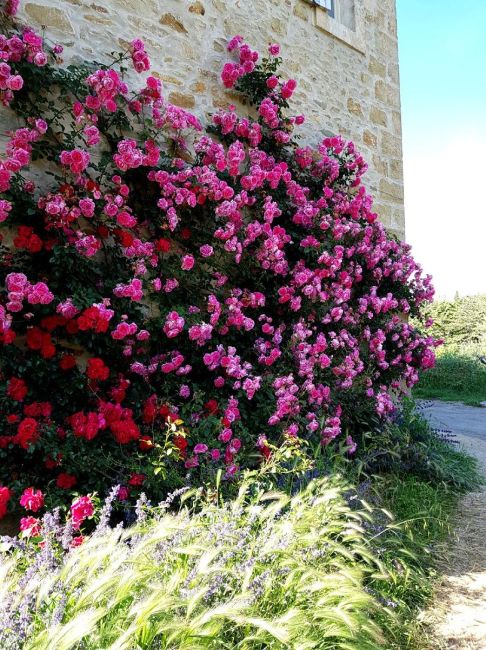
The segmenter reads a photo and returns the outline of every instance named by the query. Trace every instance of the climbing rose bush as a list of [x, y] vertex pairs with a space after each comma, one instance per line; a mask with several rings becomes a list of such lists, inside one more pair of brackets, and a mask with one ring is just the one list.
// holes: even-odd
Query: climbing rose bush
[[[187, 482], [197, 483], [221, 469], [226, 480], [269, 457], [275, 445], [332, 445], [352, 454], [364, 423], [393, 413], [396, 395], [416, 383], [418, 370], [434, 364], [434, 340], [418, 334], [403, 315], [420, 316], [420, 307], [434, 296], [431, 284], [411, 256], [410, 247], [387, 234], [361, 181], [367, 165], [353, 144], [337, 136], [320, 140], [315, 147], [298, 143], [295, 131], [305, 117], [292, 115], [289, 104], [297, 83], [280, 75], [279, 45], [271, 44], [264, 59], [238, 36], [231, 40], [221, 78], [223, 86], [239, 91], [250, 107], [251, 116], [242, 116], [234, 105], [214, 113], [205, 129], [196, 116], [166, 101], [160, 79], [146, 74], [151, 66], [143, 42], [136, 40], [108, 64], [62, 65], [60, 45], [49, 48], [38, 33], [11, 23], [10, 31], [0, 37], [0, 101], [24, 123], [10, 134], [0, 165], [0, 219], [3, 231], [0, 271], [0, 486], [0, 516], [24, 494], [37, 495], [42, 488], [47, 507], [70, 501], [71, 492], [86, 494], [120, 483], [119, 500], [128, 500], [143, 489], [156, 496]], [[143, 75], [137, 83], [128, 67]]]

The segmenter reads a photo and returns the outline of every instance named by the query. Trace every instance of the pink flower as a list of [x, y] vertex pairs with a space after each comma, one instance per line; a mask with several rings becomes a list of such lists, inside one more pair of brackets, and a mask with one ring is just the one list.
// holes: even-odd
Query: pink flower
[[272, 75], [266, 80], [266, 84], [269, 89], [273, 89], [277, 86], [279, 82], [278, 78], [274, 75]]
[[101, 138], [99, 130], [96, 126], [92, 125], [88, 125], [84, 127], [83, 132], [86, 137], [88, 147], [89, 146], [93, 146], [99, 143]]
[[34, 57], [34, 61], [35, 65], [39, 66], [43, 66], [46, 65], [47, 61], [47, 56], [45, 52], [37, 52]]
[[87, 167], [90, 161], [90, 154], [86, 151], [79, 149], [75, 149], [71, 150], [63, 150], [60, 155], [60, 160], [62, 164], [69, 167], [73, 173], [79, 174], [84, 171]]
[[5, 11], [6, 15], [11, 16], [15, 16], [17, 13], [19, 7], [20, 1], [21, 0], [7, 0], [5, 7]]
[[184, 327], [185, 322], [184, 318], [179, 315], [177, 311], [172, 311], [167, 315], [163, 330], [168, 338], [174, 338], [180, 334]]
[[101, 247], [101, 242], [93, 235], [88, 235], [82, 236], [75, 242], [75, 247], [79, 254], [85, 257], [89, 258], [94, 256], [98, 251]]
[[6, 83], [7, 88], [8, 88], [13, 91], [17, 91], [21, 89], [23, 86], [24, 82], [23, 78], [19, 75], [14, 75], [16, 76], [11, 76], [7, 78]]
[[4, 199], [0, 199], [0, 223], [4, 222], [8, 217], [9, 213], [10, 212], [12, 208], [12, 204], [8, 201]]
[[20, 518], [20, 530], [25, 533], [25, 536], [30, 537], [37, 537], [41, 535], [41, 525], [40, 520], [34, 517], [30, 516], [28, 517]]
[[182, 398], [187, 399], [190, 397], [191, 393], [190, 387], [187, 385], [182, 385], [179, 391], [179, 394]]
[[208, 447], [207, 445], [202, 443], [199, 443], [195, 445], [194, 449], [194, 453], [197, 454], [202, 454], [207, 452], [208, 451]]
[[36, 490], [33, 488], [28, 488], [24, 490], [24, 491], [20, 499], [20, 505], [26, 509], [31, 511], [36, 512], [42, 508], [44, 504], [44, 496], [41, 490]]
[[150, 70], [150, 61], [148, 56], [145, 50], [145, 46], [142, 40], [136, 39], [131, 42], [131, 51], [132, 60], [135, 70], [140, 73], [141, 72]]
[[195, 261], [194, 257], [191, 255], [186, 255], [182, 257], [182, 262], [181, 266], [182, 270], [190, 270], [194, 267]]
[[351, 435], [347, 435], [345, 442], [346, 446], [346, 450], [349, 455], [353, 455], [356, 451], [357, 447], [357, 444], [353, 439]]
[[209, 257], [213, 255], [214, 251], [213, 247], [207, 244], [201, 246], [199, 250], [201, 255], [204, 257]]
[[233, 434], [232, 430], [229, 428], [225, 428], [218, 436], [218, 438], [221, 442], [226, 443], [230, 441]]
[[95, 205], [94, 201], [90, 198], [83, 198], [85, 199], [80, 199], [79, 203], [79, 207], [84, 217], [90, 218], [94, 215]]
[[221, 75], [221, 78], [225, 87], [228, 88], [232, 88], [236, 82], [243, 73], [241, 66], [233, 63], [226, 63], [223, 68]]
[[284, 99], [289, 99], [292, 95], [296, 88], [297, 84], [296, 80], [291, 79], [284, 83], [281, 90], [281, 94]]
[[125, 501], [128, 499], [129, 495], [129, 489], [125, 486], [120, 486], [118, 490], [117, 497], [119, 501]]
[[73, 528], [76, 530], [78, 530], [85, 519], [91, 517], [94, 512], [94, 506], [91, 499], [89, 495], [79, 497], [75, 500], [71, 506], [71, 513]]
[[273, 56], [277, 56], [280, 52], [280, 46], [277, 44], [269, 44], [268, 49], [269, 53]]

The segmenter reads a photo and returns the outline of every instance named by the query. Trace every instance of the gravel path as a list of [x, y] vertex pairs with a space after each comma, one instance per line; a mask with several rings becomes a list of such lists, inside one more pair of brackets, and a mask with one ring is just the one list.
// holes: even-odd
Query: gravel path
[[[486, 487], [481, 490], [468, 494], [461, 499], [455, 520], [452, 544], [447, 559], [442, 568], [444, 576], [438, 589], [434, 604], [427, 613], [426, 617], [431, 623], [435, 640], [432, 649], [437, 650], [486, 650]], [[486, 408], [481, 409], [457, 404], [453, 407], [448, 403], [438, 403], [434, 401], [432, 405], [426, 405], [423, 412], [433, 423], [451, 430], [455, 438], [467, 453], [476, 457], [481, 465], [486, 476]], [[469, 432], [466, 436], [463, 432], [464, 428]]]

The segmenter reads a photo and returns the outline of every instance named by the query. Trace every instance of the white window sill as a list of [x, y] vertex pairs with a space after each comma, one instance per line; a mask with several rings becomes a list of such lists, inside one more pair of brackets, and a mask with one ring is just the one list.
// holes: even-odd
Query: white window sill
[[341, 41], [353, 49], [363, 54], [366, 52], [364, 35], [359, 27], [358, 16], [356, 16], [357, 28], [355, 32], [336, 20], [330, 17], [325, 9], [316, 5], [314, 8], [315, 14], [315, 25], [335, 38]]

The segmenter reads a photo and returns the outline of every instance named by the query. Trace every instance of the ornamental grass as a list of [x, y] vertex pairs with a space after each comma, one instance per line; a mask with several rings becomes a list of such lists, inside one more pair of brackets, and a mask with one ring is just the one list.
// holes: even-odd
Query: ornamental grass
[[51, 520], [39, 551], [35, 539], [17, 540], [7, 551], [5, 542], [0, 567], [0, 645], [3, 650], [137, 649], [252, 648], [336, 649], [363, 650], [384, 647], [381, 631], [372, 618], [383, 608], [365, 585], [373, 576], [385, 578], [380, 562], [369, 543], [366, 531], [370, 516], [365, 510], [353, 510], [344, 497], [345, 486], [339, 477], [316, 479], [294, 497], [278, 492], [264, 492], [256, 479], [245, 481], [234, 501], [206, 503], [197, 507], [182, 505], [178, 512], [169, 512], [167, 502], [154, 509], [139, 502], [137, 523], [128, 529], [106, 527], [106, 518], [80, 547], [72, 548], [67, 538], [71, 533]]

